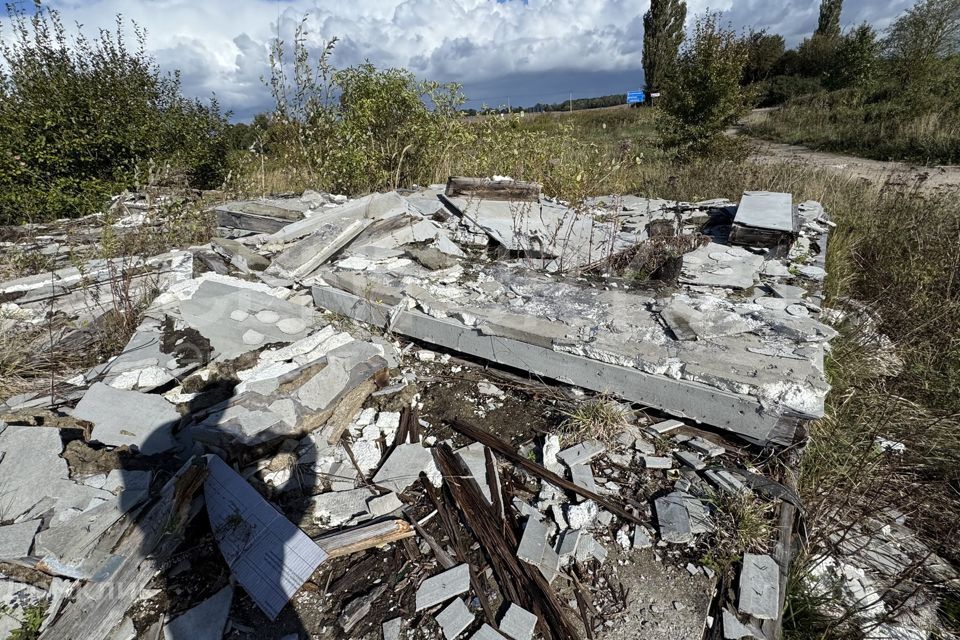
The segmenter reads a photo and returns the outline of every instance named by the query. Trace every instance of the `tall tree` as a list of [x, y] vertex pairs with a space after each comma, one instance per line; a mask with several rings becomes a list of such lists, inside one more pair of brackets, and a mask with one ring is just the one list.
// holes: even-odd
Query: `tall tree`
[[930, 85], [939, 84], [938, 80], [949, 65], [944, 64], [944, 59], [960, 54], [960, 0], [920, 0], [892, 24], [883, 43], [887, 54], [892, 59], [894, 71], [904, 84], [917, 88], [925, 83]]
[[675, 61], [684, 38], [684, 26], [686, 15], [686, 3], [682, 0], [651, 0], [650, 7], [643, 17], [644, 35], [642, 62], [645, 78], [645, 87], [648, 98], [654, 92], [659, 90]]
[[842, 8], [842, 0], [821, 0], [818, 25], [815, 35], [827, 38], [838, 38], [841, 33], [840, 20]]

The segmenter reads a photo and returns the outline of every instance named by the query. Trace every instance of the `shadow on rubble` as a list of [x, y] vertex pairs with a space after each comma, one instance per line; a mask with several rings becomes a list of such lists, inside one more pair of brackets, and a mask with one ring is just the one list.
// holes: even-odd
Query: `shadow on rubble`
[[[162, 532], [160, 545], [145, 542], [140, 552], [160, 562], [160, 571], [128, 613], [140, 637], [191, 640], [223, 638], [270, 639], [311, 637], [293, 606], [282, 606], [275, 620], [268, 616], [235, 578], [231, 563], [250, 564], [244, 553], [264, 544], [269, 545], [255, 563], [259, 579], [257, 600], [286, 599], [277, 591], [290, 580], [284, 569], [286, 563], [300, 560], [290, 556], [291, 540], [274, 538], [264, 542], [264, 533], [270, 526], [271, 510], [257, 512], [251, 502], [238, 494], [237, 499], [254, 508], [254, 515], [235, 513], [219, 523], [221, 530], [214, 530], [204, 497], [205, 487], [197, 488], [185, 523], [178, 532], [170, 522], [170, 531]], [[120, 496], [120, 507], [128, 511], [143, 500], [143, 492], [128, 490], [127, 485], [135, 486], [138, 471], [153, 471], [150, 499], [140, 507], [136, 523], [146, 535], [150, 520], [142, 517], [163, 498], [163, 489], [191, 464], [205, 469], [208, 465], [207, 453], [219, 456], [230, 468], [239, 470], [238, 481], [252, 487], [274, 505], [281, 496], [248, 473], [255, 461], [272, 457], [285, 440], [265, 434], [267, 444], [254, 450], [241, 447], [222, 448], [193, 440], [193, 427], [232, 398], [237, 380], [220, 379], [195, 390], [193, 399], [181, 407], [179, 428], [174, 424], [176, 447], [172, 452], [149, 456], [128, 452], [115, 459], [123, 475], [124, 489]], [[284, 500], [282, 514], [296, 525], [306, 516], [316, 477], [300, 477], [300, 492], [305, 498]], [[144, 442], [143, 451], [170, 437], [159, 428]], [[172, 553], [162, 542], [164, 537], [179, 534], [180, 538]], [[230, 543], [218, 545], [218, 538], [228, 538]]]

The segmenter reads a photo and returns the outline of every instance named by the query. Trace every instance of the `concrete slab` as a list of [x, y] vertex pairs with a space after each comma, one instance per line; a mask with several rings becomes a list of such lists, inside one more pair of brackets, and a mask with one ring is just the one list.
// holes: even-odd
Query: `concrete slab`
[[396, 492], [401, 493], [418, 479], [421, 472], [425, 471], [435, 484], [440, 483], [440, 475], [433, 460], [432, 453], [421, 445], [408, 443], [397, 446], [392, 454], [384, 463], [373, 478], [373, 483]]
[[488, 624], [484, 624], [481, 628], [470, 637], [470, 640], [504, 640], [504, 636], [499, 633]]
[[469, 565], [462, 564], [427, 579], [421, 584], [416, 593], [416, 608], [418, 612], [451, 599], [468, 591], [470, 587]]
[[561, 451], [557, 454], [557, 458], [569, 467], [586, 463], [605, 452], [606, 448], [603, 444], [595, 440], [580, 443], [569, 448]]
[[180, 422], [180, 416], [175, 407], [161, 396], [117, 389], [99, 382], [92, 385], [73, 411], [73, 417], [93, 424], [92, 438], [107, 445], [116, 446], [135, 446], [146, 456], [170, 450], [175, 445], [171, 431]]

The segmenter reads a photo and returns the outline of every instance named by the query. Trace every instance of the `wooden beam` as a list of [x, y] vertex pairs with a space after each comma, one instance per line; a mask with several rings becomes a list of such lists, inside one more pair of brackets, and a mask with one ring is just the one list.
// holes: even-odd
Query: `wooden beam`
[[539, 200], [541, 189], [540, 183], [509, 180], [494, 180], [487, 178], [476, 178], [451, 176], [448, 180], [444, 196], [451, 197], [458, 197], [477, 198], [491, 200], [518, 201], [530, 201], [535, 202]]
[[354, 527], [341, 531], [312, 538], [332, 558], [344, 556], [397, 541], [415, 536], [414, 531], [410, 524], [400, 519], [393, 519]]

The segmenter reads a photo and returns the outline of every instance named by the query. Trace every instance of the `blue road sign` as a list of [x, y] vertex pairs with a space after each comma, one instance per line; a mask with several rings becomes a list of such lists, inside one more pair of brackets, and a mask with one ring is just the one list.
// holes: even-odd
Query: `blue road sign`
[[626, 94], [627, 98], [627, 104], [632, 104], [643, 103], [645, 100], [645, 91], [631, 91]]

